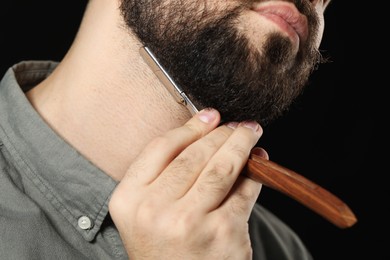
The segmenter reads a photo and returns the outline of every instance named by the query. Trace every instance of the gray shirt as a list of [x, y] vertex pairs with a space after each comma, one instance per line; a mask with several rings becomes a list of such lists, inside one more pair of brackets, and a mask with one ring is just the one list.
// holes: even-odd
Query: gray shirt
[[[0, 259], [11, 260], [37, 259], [41, 260], [72, 259], [128, 259], [118, 232], [110, 217], [108, 210], [108, 200], [117, 183], [83, 156], [50, 128], [29, 103], [24, 93], [47, 77], [58, 64], [54, 61], [24, 61], [15, 65], [6, 72], [0, 84]], [[273, 259], [277, 260], [292, 259], [302, 260], [311, 259], [310, 254], [295, 233], [276, 217], [257, 203], [249, 222], [250, 232], [254, 253], [254, 259]]]

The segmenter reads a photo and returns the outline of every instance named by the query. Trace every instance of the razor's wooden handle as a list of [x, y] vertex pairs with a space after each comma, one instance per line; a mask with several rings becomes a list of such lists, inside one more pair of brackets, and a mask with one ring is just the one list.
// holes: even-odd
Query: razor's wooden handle
[[346, 228], [350, 227], [356, 223], [357, 219], [349, 207], [335, 195], [299, 174], [276, 163], [253, 154], [251, 154], [246, 166], [244, 173], [250, 178], [284, 194], [290, 197], [306, 206], [340, 228]]

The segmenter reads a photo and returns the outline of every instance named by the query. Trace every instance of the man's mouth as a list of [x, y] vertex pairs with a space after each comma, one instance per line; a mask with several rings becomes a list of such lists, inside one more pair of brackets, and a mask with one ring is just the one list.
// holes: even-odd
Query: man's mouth
[[283, 31], [291, 38], [294, 40], [297, 36], [301, 42], [305, 42], [308, 36], [308, 24], [306, 16], [305, 16], [299, 12], [295, 5], [289, 2], [279, 1], [268, 1], [255, 4], [251, 9], [256, 12], [263, 17], [273, 22]]

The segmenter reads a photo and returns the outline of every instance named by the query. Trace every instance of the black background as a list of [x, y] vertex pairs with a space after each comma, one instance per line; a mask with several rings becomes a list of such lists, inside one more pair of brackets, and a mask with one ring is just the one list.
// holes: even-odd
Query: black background
[[[267, 149], [271, 160], [292, 169], [330, 191], [349, 205], [358, 218], [358, 223], [348, 229], [340, 229], [312, 211], [293, 200], [273, 190], [263, 187], [259, 202], [271, 210], [294, 229], [312, 252], [315, 260], [344, 259], [390, 259], [390, 254], [386, 247], [390, 241], [387, 237], [389, 233], [389, 189], [386, 182], [389, 171], [384, 165], [388, 156], [388, 146], [384, 136], [384, 127], [387, 118], [382, 115], [384, 103], [381, 103], [386, 87], [379, 78], [380, 67], [373, 57], [379, 45], [372, 49], [368, 40], [373, 34], [365, 16], [359, 12], [350, 10], [351, 5], [342, 0], [334, 0], [327, 10], [325, 31], [321, 48], [332, 61], [327, 64], [322, 64], [313, 75], [306, 91], [286, 115], [267, 128], [259, 144]], [[73, 40], [87, 1], [38, 1], [14, 0], [0, 3], [0, 75], [4, 74], [7, 68], [20, 60], [43, 59], [61, 60]]]

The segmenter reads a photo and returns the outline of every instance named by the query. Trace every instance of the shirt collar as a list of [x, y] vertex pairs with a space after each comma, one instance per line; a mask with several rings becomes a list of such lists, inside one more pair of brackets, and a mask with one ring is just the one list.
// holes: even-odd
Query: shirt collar
[[[33, 108], [24, 93], [47, 77], [59, 63], [48, 61], [25, 61], [15, 65], [7, 71], [0, 84], [0, 136], [5, 146], [10, 152], [20, 173], [28, 177], [61, 215], [65, 217], [70, 223], [86, 240], [90, 241], [94, 239], [108, 213], [108, 204], [109, 198], [117, 183], [111, 178], [84, 157], [50, 128]], [[90, 219], [91, 225], [87, 224]]]

